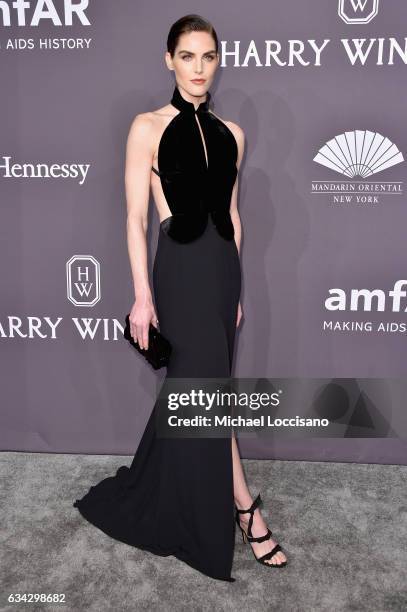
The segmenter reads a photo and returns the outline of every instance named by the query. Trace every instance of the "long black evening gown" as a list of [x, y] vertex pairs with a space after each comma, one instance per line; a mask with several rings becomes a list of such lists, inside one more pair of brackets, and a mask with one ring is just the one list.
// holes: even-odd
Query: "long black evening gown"
[[[166, 377], [189, 377], [228, 378], [231, 372], [241, 280], [240, 262], [229, 210], [232, 189], [237, 175], [237, 143], [231, 130], [209, 110], [210, 92], [195, 112], [194, 104], [184, 99], [176, 85], [170, 102], [180, 112], [170, 121], [161, 138], [158, 153], [159, 170], [153, 169], [160, 177], [162, 188], [172, 214], [161, 223], [153, 270], [154, 295], [160, 330], [173, 346]], [[231, 438], [161, 438], [156, 435], [155, 415], [157, 400], [131, 465], [119, 467], [115, 475], [102, 480], [74, 504], [86, 519], [112, 537], [133, 546], [164, 556], [172, 555], [210, 577], [233, 582], [231, 575], [235, 535], [233, 480]], [[198, 121], [201, 127], [208, 157], [207, 163]]]

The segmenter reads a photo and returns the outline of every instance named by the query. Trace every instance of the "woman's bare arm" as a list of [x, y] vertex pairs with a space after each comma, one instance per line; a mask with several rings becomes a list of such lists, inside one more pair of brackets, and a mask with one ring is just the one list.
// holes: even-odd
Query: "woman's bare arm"
[[[237, 204], [238, 198], [239, 175], [237, 175], [232, 192], [230, 206], [230, 212], [231, 218], [234, 228], [234, 237], [239, 255], [240, 253], [242, 230], [241, 222]], [[228, 121], [228, 125], [235, 137], [238, 148], [238, 158], [236, 164], [239, 170], [243, 158], [245, 142], [245, 136], [243, 130], [236, 124]], [[238, 327], [243, 316], [243, 312], [240, 299], [239, 302], [236, 323]]]
[[126, 149], [125, 182], [127, 209], [127, 242], [135, 295], [135, 302], [130, 314], [130, 323], [132, 336], [142, 348], [148, 348], [148, 330], [150, 322], [156, 324], [156, 315], [148, 277], [147, 246], [146, 235], [148, 224], [148, 209], [151, 169], [151, 164], [153, 156], [153, 121], [148, 112], [136, 116], [131, 125], [127, 140]]
[[[238, 197], [239, 175], [237, 175], [231, 196], [230, 211], [231, 218], [234, 228], [234, 237], [239, 254], [240, 253], [241, 233], [242, 235], [241, 223], [237, 205]], [[241, 164], [244, 152], [244, 138], [245, 138], [243, 130], [236, 124], [228, 121], [228, 126], [234, 135], [238, 146], [238, 151], [237, 168], [239, 169]]]

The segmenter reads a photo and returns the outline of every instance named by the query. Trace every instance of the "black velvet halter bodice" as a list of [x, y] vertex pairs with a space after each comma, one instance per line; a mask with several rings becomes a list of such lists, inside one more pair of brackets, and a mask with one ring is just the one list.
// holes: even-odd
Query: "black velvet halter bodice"
[[[161, 137], [158, 150], [158, 171], [153, 167], [154, 172], [159, 175], [164, 195], [172, 215], [163, 221], [161, 226], [165, 233], [178, 242], [187, 243], [201, 236], [205, 229], [210, 215], [220, 235], [227, 240], [234, 239], [234, 229], [230, 214], [230, 204], [232, 191], [237, 174], [238, 147], [234, 136], [230, 129], [213, 114], [209, 110], [210, 94], [208, 90], [206, 100], [195, 110], [194, 104], [184, 99], [176, 85], [170, 103], [180, 111], [168, 124]], [[206, 156], [198, 121], [201, 127], [206, 147], [208, 162]]]

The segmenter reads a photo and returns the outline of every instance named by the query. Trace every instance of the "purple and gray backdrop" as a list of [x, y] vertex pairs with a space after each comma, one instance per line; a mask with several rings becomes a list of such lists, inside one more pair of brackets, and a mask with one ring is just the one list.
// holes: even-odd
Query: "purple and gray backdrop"
[[[190, 3], [182, 2], [85, 0], [11, 1], [0, 2], [1, 116], [0, 186], [1, 190], [1, 306], [2, 380], [1, 449], [6, 450], [85, 453], [134, 453], [147, 421], [164, 373], [155, 374], [122, 338], [123, 324], [134, 298], [126, 241], [126, 206], [124, 188], [125, 143], [134, 115], [168, 104], [174, 87], [173, 75], [164, 65], [165, 42], [170, 25], [185, 13], [198, 12], [213, 22], [221, 42], [221, 64], [211, 90], [215, 113], [240, 125], [246, 134], [246, 151], [240, 175], [239, 207], [243, 226], [241, 257], [243, 319], [236, 338], [234, 377], [280, 379], [289, 386], [300, 380], [322, 379], [311, 402], [282, 403], [277, 415], [284, 418], [284, 409], [300, 416], [321, 414], [343, 425], [342, 437], [305, 434], [295, 439], [256, 435], [241, 439], [242, 457], [349, 461], [406, 464], [407, 455], [405, 406], [407, 271], [404, 261], [407, 223], [406, 180], [407, 3], [397, 0], [281, 0]], [[158, 219], [151, 200], [148, 232], [150, 273], [156, 246]]]

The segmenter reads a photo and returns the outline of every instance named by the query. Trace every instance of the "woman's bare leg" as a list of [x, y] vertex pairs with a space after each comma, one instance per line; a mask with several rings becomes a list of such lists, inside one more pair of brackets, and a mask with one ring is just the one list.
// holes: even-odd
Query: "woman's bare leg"
[[[238, 509], [247, 509], [252, 505], [253, 501], [247, 486], [234, 433], [232, 431], [232, 452], [233, 464], [234, 494], [235, 504]], [[253, 537], [259, 537], [266, 534], [267, 527], [258, 507], [253, 515], [252, 533]], [[259, 557], [272, 550], [272, 549], [278, 543], [271, 538], [261, 543], [256, 542], [250, 543], [256, 556]], [[266, 563], [270, 563], [275, 565], [285, 561], [286, 557], [282, 551], [278, 551], [271, 559], [265, 559]], [[247, 528], [250, 516], [250, 514], [238, 514], [243, 529], [247, 532]]]

